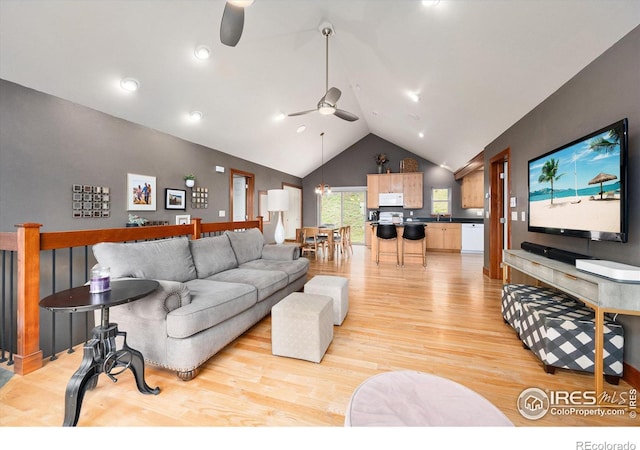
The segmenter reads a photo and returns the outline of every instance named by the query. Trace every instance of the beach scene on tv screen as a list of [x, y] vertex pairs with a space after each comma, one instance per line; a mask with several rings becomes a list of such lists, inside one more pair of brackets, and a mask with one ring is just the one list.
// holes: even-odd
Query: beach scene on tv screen
[[610, 232], [620, 232], [620, 200], [621, 191], [620, 168], [620, 137], [617, 129], [613, 129], [538, 159], [529, 162], [529, 224], [534, 227], [557, 228], [575, 230]]

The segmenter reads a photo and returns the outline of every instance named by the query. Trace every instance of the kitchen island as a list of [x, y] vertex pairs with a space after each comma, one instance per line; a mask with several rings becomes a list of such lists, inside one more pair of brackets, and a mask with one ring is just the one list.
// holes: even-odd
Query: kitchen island
[[[469, 219], [443, 218], [439, 220], [435, 219], [404, 220], [395, 224], [398, 235], [398, 247], [399, 259], [402, 260], [402, 235], [405, 224], [421, 224], [425, 225], [427, 251], [454, 252], [460, 252], [462, 248], [462, 223], [483, 223], [482, 219]], [[422, 264], [421, 254], [421, 241], [405, 241], [405, 265]], [[396, 241], [380, 241], [380, 263], [395, 263], [395, 251]], [[371, 260], [376, 261], [378, 241], [376, 237], [376, 228], [379, 222], [367, 222], [367, 228], [368, 237], [367, 241], [371, 243]]]

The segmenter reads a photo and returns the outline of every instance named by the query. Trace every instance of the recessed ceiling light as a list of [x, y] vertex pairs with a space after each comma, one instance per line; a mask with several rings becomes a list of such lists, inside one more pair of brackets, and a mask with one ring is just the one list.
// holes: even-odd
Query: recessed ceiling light
[[440, 2], [440, 0], [422, 0], [422, 4], [425, 6], [431, 7], [432, 6], [437, 6]]
[[121, 88], [125, 90], [130, 92], [134, 92], [138, 90], [140, 85], [139, 81], [134, 78], [128, 77], [126, 77], [121, 80], [120, 84]]
[[205, 60], [210, 58], [211, 54], [211, 50], [208, 46], [204, 45], [200, 45], [195, 48], [194, 53], [195, 57], [200, 60]]
[[306, 126], [304, 125], [300, 126], [299, 126], [296, 131], [298, 134], [302, 133], [306, 130]]
[[202, 120], [203, 114], [201, 111], [193, 111], [189, 113], [189, 117], [193, 122], [197, 122], [201, 120]]
[[419, 132], [418, 135], [420, 138], [424, 138], [424, 134], [423, 132]]
[[274, 120], [279, 121], [281, 121], [285, 119], [286, 115], [282, 112], [279, 112], [274, 118]]
[[413, 92], [408, 92], [407, 94], [411, 100], [417, 103], [418, 101], [419, 103], [420, 98], [418, 94], [419, 93]]

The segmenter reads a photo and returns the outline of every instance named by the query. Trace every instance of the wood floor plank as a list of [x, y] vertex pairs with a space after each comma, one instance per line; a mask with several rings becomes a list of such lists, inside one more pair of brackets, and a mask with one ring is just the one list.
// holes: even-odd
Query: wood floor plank
[[[369, 250], [355, 245], [352, 257], [336, 261], [311, 260], [309, 277], [319, 274], [349, 277], [349, 312], [343, 324], [334, 328], [334, 338], [321, 364], [271, 355], [271, 319], [267, 317], [207, 362], [194, 380], [182, 383], [172, 372], [148, 366], [146, 375], [149, 386], [161, 386], [160, 395], [143, 395], [138, 392], [130, 372], [124, 373], [116, 384], [101, 375], [97, 387], [85, 396], [78, 426], [100, 427], [121, 426], [152, 427], [196, 426], [201, 427], [342, 427], [346, 408], [352, 393], [367, 378], [385, 371], [416, 370], [445, 377], [471, 388], [497, 406], [518, 427], [612, 426], [637, 427], [639, 422], [626, 416], [546, 416], [536, 422], [522, 417], [516, 407], [517, 398], [524, 389], [534, 387], [549, 390], [587, 391], [593, 389], [593, 375], [557, 369], [555, 376], [546, 374], [540, 362], [531, 352], [524, 349], [511, 328], [503, 322], [500, 312], [501, 281], [488, 279], [482, 275], [483, 256], [447, 253], [429, 253], [426, 270], [419, 264], [398, 267], [393, 263], [372, 264]], [[65, 386], [82, 359], [82, 349], [79, 345], [73, 354], [61, 353], [54, 362], [46, 360], [42, 369], [25, 376], [14, 376], [0, 391], [0, 427], [59, 427], [63, 420]], [[631, 387], [623, 381], [616, 387], [605, 383], [605, 389], [612, 393], [626, 393]]]

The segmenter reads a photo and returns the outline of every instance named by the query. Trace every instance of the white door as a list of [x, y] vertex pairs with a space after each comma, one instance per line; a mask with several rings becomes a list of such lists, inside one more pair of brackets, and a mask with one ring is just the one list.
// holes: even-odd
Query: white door
[[232, 221], [243, 221], [247, 220], [246, 209], [246, 197], [247, 185], [245, 177], [237, 175], [233, 175], [233, 216]]
[[300, 187], [285, 185], [283, 187], [289, 194], [289, 209], [283, 213], [283, 223], [285, 230], [285, 240], [291, 240], [295, 241], [296, 237], [296, 230], [302, 227], [302, 191]]

